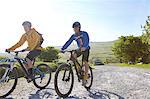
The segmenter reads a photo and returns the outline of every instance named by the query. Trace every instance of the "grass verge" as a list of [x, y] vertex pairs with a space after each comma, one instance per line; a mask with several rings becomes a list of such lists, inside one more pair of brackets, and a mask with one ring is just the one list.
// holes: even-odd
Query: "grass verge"
[[117, 66], [128, 67], [134, 67], [143, 68], [150, 69], [150, 64], [117, 64]]

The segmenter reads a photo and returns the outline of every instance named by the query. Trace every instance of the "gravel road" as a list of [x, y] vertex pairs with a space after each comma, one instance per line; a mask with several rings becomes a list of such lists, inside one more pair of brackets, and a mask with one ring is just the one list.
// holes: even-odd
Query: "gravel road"
[[[76, 79], [75, 78], [75, 82], [73, 90], [71, 94], [67, 99], [150, 99], [150, 69], [145, 69], [128, 67], [124, 67], [110, 66], [104, 65], [102, 66], [96, 66], [94, 70], [93, 69], [94, 75], [94, 80], [93, 85], [90, 91], [86, 91]], [[53, 78], [54, 80], [54, 75], [53, 73], [52, 78], [50, 85], [47, 88], [43, 90], [39, 90], [31, 83], [27, 83], [25, 79], [23, 78], [19, 79], [17, 87], [11, 95], [6, 98], [9, 99], [60, 99], [57, 95], [54, 89], [54, 83]]]

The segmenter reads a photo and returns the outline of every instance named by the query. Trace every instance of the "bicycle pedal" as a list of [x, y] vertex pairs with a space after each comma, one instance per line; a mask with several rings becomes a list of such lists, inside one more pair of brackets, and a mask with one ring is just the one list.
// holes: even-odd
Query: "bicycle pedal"
[[69, 82], [70, 78], [69, 78], [64, 81]]

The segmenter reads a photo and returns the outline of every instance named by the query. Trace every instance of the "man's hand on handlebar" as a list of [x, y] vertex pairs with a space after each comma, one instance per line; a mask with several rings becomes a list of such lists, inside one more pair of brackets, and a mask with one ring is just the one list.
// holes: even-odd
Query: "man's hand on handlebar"
[[63, 50], [59, 51], [62, 53], [65, 53], [65, 51]]
[[87, 49], [83, 47], [80, 49], [82, 53], [84, 51]]
[[76, 51], [77, 50], [62, 50], [59, 52], [63, 53], [68, 52], [72, 53]]

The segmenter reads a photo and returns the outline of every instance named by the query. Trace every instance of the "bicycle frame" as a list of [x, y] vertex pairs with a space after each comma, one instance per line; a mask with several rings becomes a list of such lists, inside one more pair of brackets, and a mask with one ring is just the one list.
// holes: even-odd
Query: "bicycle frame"
[[[0, 83], [6, 81], [8, 81], [9, 77], [8, 78], [9, 73], [13, 70], [14, 66], [14, 63], [17, 61], [13, 59], [15, 58], [9, 59], [11, 58], [5, 58], [7, 59], [2, 59], [0, 62], [3, 63], [4, 62], [8, 62], [9, 63], [9, 67], [8, 64], [5, 72], [2, 78], [1, 80], [0, 78]], [[5, 65], [6, 65], [6, 64], [5, 63]]]
[[77, 75], [79, 83], [81, 78], [82, 79], [81, 75], [82, 77], [82, 64], [81, 66], [77, 59], [76, 58], [73, 62], [75, 66], [76, 75]]
[[[70, 52], [71, 56], [70, 54], [70, 58], [71, 59], [67, 60], [68, 65], [71, 66], [73, 65], [71, 63], [72, 61], [75, 66], [75, 69], [77, 77], [78, 77], [78, 81], [80, 82], [81, 76], [80, 78], [81, 72], [80, 72], [82, 68], [82, 67], [78, 61], [78, 60], [74, 58], [73, 53], [75, 50], [71, 51], [67, 51], [65, 52]], [[66, 72], [67, 71], [64, 72], [63, 81], [64, 81], [65, 76]], [[69, 79], [70, 77], [70, 71], [69, 73]], [[82, 64], [83, 66], [83, 61]], [[80, 74], [80, 75], [79, 76], [79, 74]]]
[[[25, 66], [23, 65], [28, 63], [22, 58], [18, 57], [18, 54], [17, 56], [16, 54], [17, 58], [16, 56], [15, 58], [20, 65], [23, 70], [24, 73], [27, 78], [29, 75], [29, 74]], [[40, 77], [36, 77], [33, 79], [41, 78], [45, 77], [45, 74], [41, 72], [38, 68], [34, 68], [34, 72], [38, 72], [40, 75]], [[33, 64], [34, 66], [35, 60], [34, 58]]]
[[[9, 76], [9, 72], [13, 70], [14, 66], [15, 63], [18, 62], [22, 69], [24, 73], [26, 78], [28, 78], [29, 74], [25, 66], [23, 65], [26, 64], [27, 64], [25, 60], [22, 58], [18, 57], [18, 55], [19, 51], [17, 52], [13, 52], [16, 53], [15, 55], [10, 53], [11, 56], [12, 54], [13, 58], [9, 58], [1, 60], [0, 62], [8, 62], [10, 66], [10, 68], [7, 68], [4, 75], [3, 76], [1, 80], [0, 78], [0, 84], [3, 80], [4, 81], [9, 79], [8, 74]], [[40, 75], [40, 77], [36, 77], [33, 79], [41, 78], [45, 77], [44, 73], [42, 73], [37, 67], [36, 69], [35, 67], [34, 72], [38, 72]], [[33, 65], [35, 61], [36, 60], [34, 60]]]
[[9, 79], [7, 75], [8, 75], [10, 70], [11, 69], [7, 68], [4, 74], [0, 80], [0, 83], [4, 82], [4, 81]]

